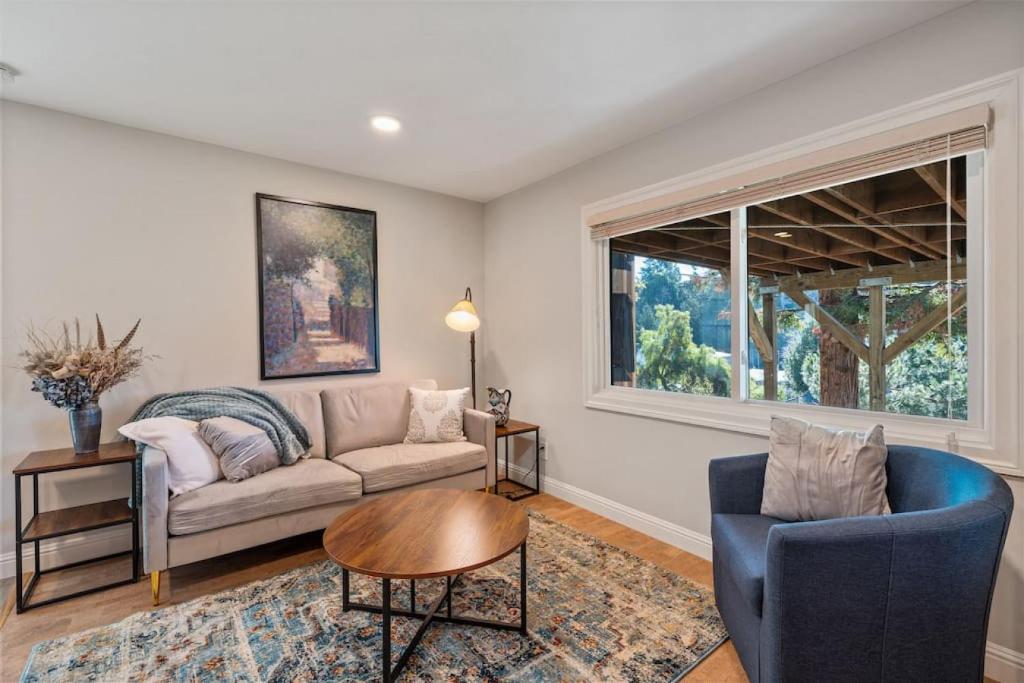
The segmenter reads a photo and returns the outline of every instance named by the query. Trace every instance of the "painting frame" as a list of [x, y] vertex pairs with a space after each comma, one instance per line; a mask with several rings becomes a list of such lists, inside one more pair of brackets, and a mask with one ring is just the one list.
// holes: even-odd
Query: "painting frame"
[[[378, 253], [378, 224], [377, 211], [272, 194], [256, 192], [254, 197], [258, 299], [260, 381], [366, 374], [377, 374], [381, 372], [380, 335], [380, 315]], [[372, 276], [369, 291], [372, 298], [372, 344], [367, 344], [367, 352], [372, 353], [373, 367], [329, 370], [315, 370], [308, 372], [294, 372], [272, 373], [268, 372], [266, 301], [267, 295], [265, 284], [265, 247], [263, 213], [261, 205], [263, 201], [278, 202], [366, 216], [370, 218], [370, 247], [372, 267]]]

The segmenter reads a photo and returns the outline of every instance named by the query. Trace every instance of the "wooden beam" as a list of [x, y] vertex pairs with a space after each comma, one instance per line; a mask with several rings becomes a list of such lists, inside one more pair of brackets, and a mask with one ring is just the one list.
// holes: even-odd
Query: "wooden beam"
[[[883, 217], [877, 209], [876, 184], [881, 178], [871, 178], [826, 188], [823, 191], [858, 211], [860, 217], [871, 219], [886, 226], [894, 226], [900, 223], [914, 222], [910, 220], [895, 221], [892, 217]], [[902, 235], [908, 239], [917, 242], [921, 242], [916, 231], [912, 228], [895, 227], [895, 229]], [[940, 256], [944, 256], [945, 252], [939, 251]]]
[[771, 354], [767, 355], [762, 354], [762, 360], [764, 367], [764, 399], [769, 400], [777, 400], [778, 368], [778, 362], [776, 344], [776, 310], [774, 294], [764, 294], [762, 298], [762, 327], [771, 349]]
[[800, 306], [840, 343], [854, 353], [862, 361], [869, 362], [867, 346], [862, 342], [860, 338], [852, 333], [823, 308], [810, 300], [804, 292], [796, 289], [785, 289], [781, 290]]
[[[840, 255], [830, 253], [830, 247], [824, 235], [817, 231], [803, 231], [796, 233], [791, 237], [786, 238], [775, 236], [773, 229], [757, 229], [748, 227], [748, 235], [754, 235], [761, 239], [778, 243], [791, 248], [834, 260], [838, 262], [856, 266], [866, 266], [871, 264], [871, 260], [861, 253]], [[756, 205], [761, 209], [808, 228], [814, 227], [805, 215], [800, 213], [800, 209], [789, 200], [794, 198], [783, 199]]]
[[[914, 170], [918, 175], [940, 198], [944, 203], [946, 200], [946, 182], [945, 161], [942, 161], [915, 167]], [[952, 210], [963, 220], [967, 218], [965, 205], [950, 193], [949, 203]]]
[[[902, 334], [897, 337], [892, 344], [885, 349], [884, 356], [884, 363], [887, 364], [893, 361], [897, 356], [945, 321], [948, 313], [946, 305], [940, 305], [930, 311], [921, 318]], [[952, 297], [950, 308], [954, 316], [967, 305], [967, 288], [961, 288]]]
[[[947, 276], [947, 261], [925, 261], [913, 264], [898, 264], [874, 267], [870, 269], [862, 268], [837, 270], [833, 273], [825, 272], [810, 273], [792, 277], [788, 276], [765, 282], [766, 286], [777, 285], [784, 290], [793, 289], [798, 291], [849, 288], [858, 287], [861, 280], [866, 278], [887, 277], [892, 278], [892, 284], [909, 284], [913, 283], [945, 280]], [[966, 264], [962, 263], [953, 266], [951, 271], [953, 280], [962, 280], [967, 278]]]
[[883, 286], [877, 285], [869, 288], [869, 341], [868, 352], [870, 410], [881, 412], [885, 410], [885, 403], [886, 381], [884, 356], [886, 331], [886, 305]]
[[[811, 193], [807, 195], [810, 200], [814, 201], [827, 210], [888, 240], [903, 247], [914, 251], [930, 259], [942, 258], [943, 254], [938, 253], [933, 249], [920, 243], [909, 230], [897, 226], [880, 218], [854, 199], [848, 197], [832, 188], [827, 188], [821, 193]], [[865, 218], [857, 214], [867, 215], [869, 219], [882, 225], [869, 223]], [[852, 212], [847, 207], [853, 208]]]
[[[870, 224], [851, 212], [837, 200], [824, 192], [808, 192], [801, 196], [808, 201], [830, 213], [852, 222], [862, 228], [867, 234], [857, 234], [856, 230], [815, 227], [835, 239], [847, 242], [884, 257], [898, 261], [904, 261], [909, 260], [910, 256], [909, 252], [901, 252], [898, 248], [894, 254], [887, 248], [885, 243], [879, 245], [870, 236], [872, 234], [905, 249], [906, 240], [897, 235], [894, 231], [881, 228]], [[923, 253], [929, 258], [933, 258], [934, 254], [927, 251]], [[819, 221], [825, 224], [829, 221]]]
[[774, 358], [774, 349], [766, 331], [757, 317], [752, 301], [748, 297], [747, 301], [748, 305], [748, 323], [752, 340], [762, 360]]

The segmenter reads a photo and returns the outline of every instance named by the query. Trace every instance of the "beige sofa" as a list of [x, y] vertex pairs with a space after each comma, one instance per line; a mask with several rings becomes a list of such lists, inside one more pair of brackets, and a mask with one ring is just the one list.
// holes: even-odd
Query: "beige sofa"
[[[341, 512], [365, 500], [391, 492], [419, 488], [483, 489], [494, 485], [494, 416], [467, 408], [464, 417], [465, 442], [418, 444], [403, 444], [410, 410], [409, 383], [391, 382], [334, 388], [321, 391], [271, 391], [305, 424], [313, 444], [308, 458], [235, 483], [222, 480], [170, 499], [168, 492], [166, 455], [160, 450], [147, 447], [143, 453], [143, 562], [151, 576], [154, 604], [159, 603], [161, 571], [325, 527]], [[430, 390], [437, 386], [430, 380], [412, 384]]]

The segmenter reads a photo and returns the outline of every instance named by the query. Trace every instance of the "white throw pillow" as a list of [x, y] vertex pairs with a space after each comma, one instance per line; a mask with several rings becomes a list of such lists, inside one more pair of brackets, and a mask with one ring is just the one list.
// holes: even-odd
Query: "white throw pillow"
[[410, 388], [411, 408], [407, 433], [405, 443], [453, 442], [466, 440], [463, 430], [463, 413], [470, 394], [470, 388], [444, 391], [433, 391], [414, 388]]
[[168, 469], [168, 485], [172, 495], [178, 495], [217, 481], [221, 476], [218, 458], [198, 434], [198, 422], [170, 416], [145, 419], [124, 425], [117, 431], [129, 439], [164, 451], [167, 457]]
[[887, 454], [882, 425], [877, 425], [868, 432], [830, 429], [792, 418], [772, 417], [768, 460], [760, 514], [791, 521], [807, 521], [867, 515], [890, 514], [886, 492], [887, 478], [885, 468]]

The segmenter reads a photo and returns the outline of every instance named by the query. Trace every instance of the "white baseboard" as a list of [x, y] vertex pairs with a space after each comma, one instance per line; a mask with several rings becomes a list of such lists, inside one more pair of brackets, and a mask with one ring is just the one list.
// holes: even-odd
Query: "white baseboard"
[[[98, 530], [40, 542], [40, 560], [44, 569], [50, 567], [84, 560], [124, 551], [130, 550], [130, 527]], [[14, 577], [16, 572], [15, 552], [9, 551], [0, 555], [0, 578]], [[31, 544], [24, 544], [22, 557], [26, 573], [33, 568], [33, 553]]]
[[[549, 477], [542, 476], [542, 491], [618, 522], [681, 549], [706, 559], [711, 560], [712, 538], [585, 490]], [[985, 675], [1002, 683], [1024, 683], [1024, 654], [988, 641], [986, 651]], [[515, 465], [510, 465], [510, 471], [519, 477], [525, 476], [529, 470]]]
[[[542, 490], [555, 496], [613, 520], [664, 542], [708, 560], [711, 560], [711, 538], [707, 536], [596, 494], [546, 476], [542, 476]], [[510, 465], [510, 472], [522, 477], [528, 473], [526, 469], [516, 465]]]
[[987, 644], [986, 653], [985, 675], [1002, 683], [1024, 683], [1024, 653], [1018, 652], [1004, 646], [989, 641]]

